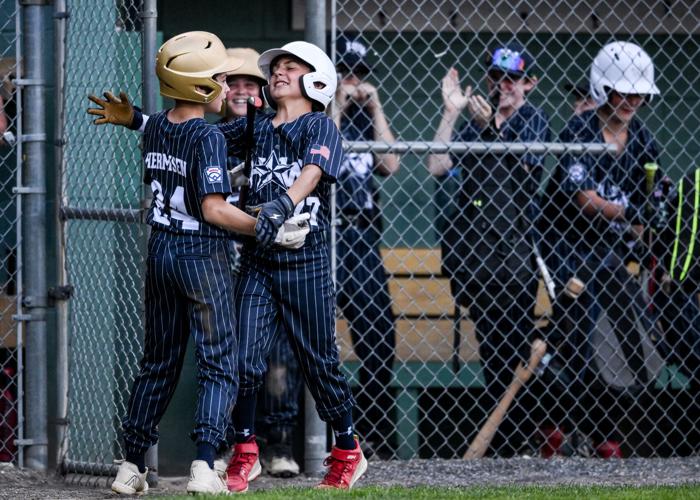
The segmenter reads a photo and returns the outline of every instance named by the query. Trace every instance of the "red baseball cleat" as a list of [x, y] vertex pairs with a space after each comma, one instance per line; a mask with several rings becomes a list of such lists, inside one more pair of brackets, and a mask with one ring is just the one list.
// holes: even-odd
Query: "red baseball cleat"
[[559, 427], [540, 427], [540, 436], [542, 440], [542, 444], [540, 450], [540, 454], [542, 458], [549, 458], [561, 454], [561, 448], [565, 441], [565, 436]]
[[356, 437], [355, 441], [356, 445], [355, 450], [343, 450], [336, 447], [332, 448], [330, 456], [325, 459], [324, 464], [328, 469], [324, 478], [317, 488], [326, 489], [350, 489], [365, 472], [367, 469], [367, 462], [360, 447], [359, 442]]
[[247, 491], [249, 483], [256, 479], [261, 473], [261, 466], [259, 460], [259, 449], [257, 444], [254, 439], [253, 442], [236, 444], [233, 449], [233, 453], [226, 469], [227, 477], [226, 481], [228, 490], [232, 492], [241, 493]]
[[622, 450], [620, 442], [609, 440], [603, 442], [596, 447], [596, 452], [600, 458], [606, 459], [615, 458], [623, 458]]

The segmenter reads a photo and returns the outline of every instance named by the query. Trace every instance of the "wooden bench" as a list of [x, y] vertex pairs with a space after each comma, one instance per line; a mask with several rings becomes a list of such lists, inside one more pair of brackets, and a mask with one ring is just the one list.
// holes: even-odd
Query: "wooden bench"
[[[396, 392], [395, 416], [398, 448], [397, 453], [400, 458], [411, 458], [417, 456], [419, 444], [418, 423], [420, 418], [419, 399], [421, 391], [430, 388], [464, 388], [483, 387], [483, 382], [473, 324], [462, 311], [456, 310], [447, 279], [440, 275], [440, 249], [422, 249], [397, 248], [381, 250], [385, 267], [389, 277], [389, 288], [393, 301], [393, 311], [396, 316], [396, 359], [394, 367], [395, 375], [391, 386]], [[341, 347], [341, 358], [345, 372], [353, 386], [358, 385], [359, 362], [353, 350], [347, 321], [341, 318], [337, 322], [338, 341]], [[459, 329], [461, 340], [458, 353], [459, 371], [454, 371], [455, 351], [453, 344], [455, 328]]]
[[[420, 418], [419, 398], [422, 391], [431, 388], [480, 388], [484, 385], [473, 324], [464, 310], [456, 309], [450, 290], [448, 279], [440, 275], [440, 250], [424, 248], [395, 248], [381, 250], [389, 281], [389, 287], [393, 302], [393, 311], [396, 316], [396, 354], [392, 387], [396, 392], [395, 416], [398, 448], [397, 453], [401, 459], [418, 457], [419, 439], [418, 426]], [[340, 317], [336, 327], [343, 368], [352, 386], [358, 386], [359, 362], [353, 350], [347, 321]], [[537, 320], [536, 327], [544, 327], [551, 312], [551, 304], [541, 279], [534, 313]], [[683, 387], [687, 381], [674, 367], [668, 367], [657, 380], [657, 386]], [[453, 344], [456, 327], [461, 338], [458, 352], [459, 368], [455, 371], [455, 350]], [[628, 268], [631, 274], [637, 274], [640, 270], [633, 264]]]

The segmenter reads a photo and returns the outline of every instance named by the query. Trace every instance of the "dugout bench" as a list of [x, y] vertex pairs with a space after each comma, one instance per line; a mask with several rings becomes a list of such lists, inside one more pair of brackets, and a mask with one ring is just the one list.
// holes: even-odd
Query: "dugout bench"
[[[395, 248], [382, 250], [382, 255], [389, 280], [389, 287], [396, 319], [396, 354], [393, 379], [391, 387], [396, 393], [396, 406], [395, 410], [397, 451], [398, 456], [403, 459], [418, 457], [419, 439], [418, 426], [420, 418], [419, 398], [422, 391], [431, 388], [481, 388], [483, 384], [473, 324], [460, 309], [456, 309], [450, 291], [448, 280], [440, 275], [440, 249]], [[353, 351], [347, 320], [340, 318], [337, 322], [337, 334], [341, 349], [342, 366], [352, 386], [357, 386], [359, 362]], [[454, 348], [455, 329], [460, 339], [458, 349]]]
[[[459, 388], [466, 389], [483, 388], [484, 384], [473, 322], [468, 319], [466, 310], [455, 307], [447, 278], [441, 275], [440, 249], [418, 248], [381, 249], [388, 280], [396, 321], [396, 350], [392, 388], [396, 393], [396, 405], [395, 409], [397, 454], [401, 459], [417, 458], [420, 444], [419, 423], [422, 417], [418, 398], [424, 390], [434, 388]], [[340, 317], [336, 324], [342, 367], [352, 387], [359, 384], [358, 374], [359, 362], [353, 350], [347, 321]], [[552, 307], [541, 279], [535, 308], [536, 328], [545, 326]], [[675, 367], [667, 365], [655, 382], [657, 387], [670, 386], [677, 389], [687, 385], [687, 380]], [[634, 263], [629, 266], [630, 274], [638, 274], [639, 268]], [[455, 337], [460, 340], [457, 347], [454, 342]]]

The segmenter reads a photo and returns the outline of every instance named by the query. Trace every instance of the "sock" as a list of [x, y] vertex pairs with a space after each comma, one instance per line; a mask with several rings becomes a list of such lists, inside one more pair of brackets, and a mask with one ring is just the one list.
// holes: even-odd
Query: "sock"
[[233, 413], [233, 424], [235, 431], [235, 443], [242, 443], [251, 442], [255, 437], [255, 416], [257, 396], [256, 393], [244, 395], [239, 394]]
[[127, 461], [136, 465], [140, 473], [146, 472], [145, 461], [145, 453], [133, 453], [127, 451], [126, 456], [126, 461]]
[[337, 448], [345, 450], [351, 450], [355, 449], [356, 445], [354, 437], [354, 428], [351, 413], [348, 413], [339, 419], [331, 422], [331, 426], [333, 431]]
[[216, 450], [215, 446], [210, 443], [204, 441], [197, 443], [196, 459], [205, 461], [212, 470], [215, 457]]

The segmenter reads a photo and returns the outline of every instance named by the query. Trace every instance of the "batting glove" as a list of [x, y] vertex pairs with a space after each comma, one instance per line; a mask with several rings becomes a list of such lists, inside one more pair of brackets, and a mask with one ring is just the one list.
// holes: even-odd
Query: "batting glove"
[[284, 193], [277, 199], [266, 203], [262, 205], [258, 214], [255, 230], [256, 232], [256, 240], [264, 247], [271, 245], [274, 241], [277, 235], [278, 230], [282, 225], [292, 214], [294, 210], [294, 203], [288, 195]]
[[99, 125], [108, 123], [127, 127], [131, 127], [134, 117], [134, 108], [130, 102], [126, 93], [121, 92], [119, 98], [115, 97], [111, 92], [104, 92], [105, 99], [101, 99], [93, 95], [89, 95], [88, 99], [99, 106], [101, 108], [88, 108], [86, 113], [100, 117], [93, 121], [94, 124]]
[[310, 231], [309, 221], [310, 217], [310, 213], [304, 213], [292, 217], [284, 222], [282, 226], [279, 229], [275, 239], [275, 243], [289, 249], [300, 249], [304, 244], [306, 236]]

